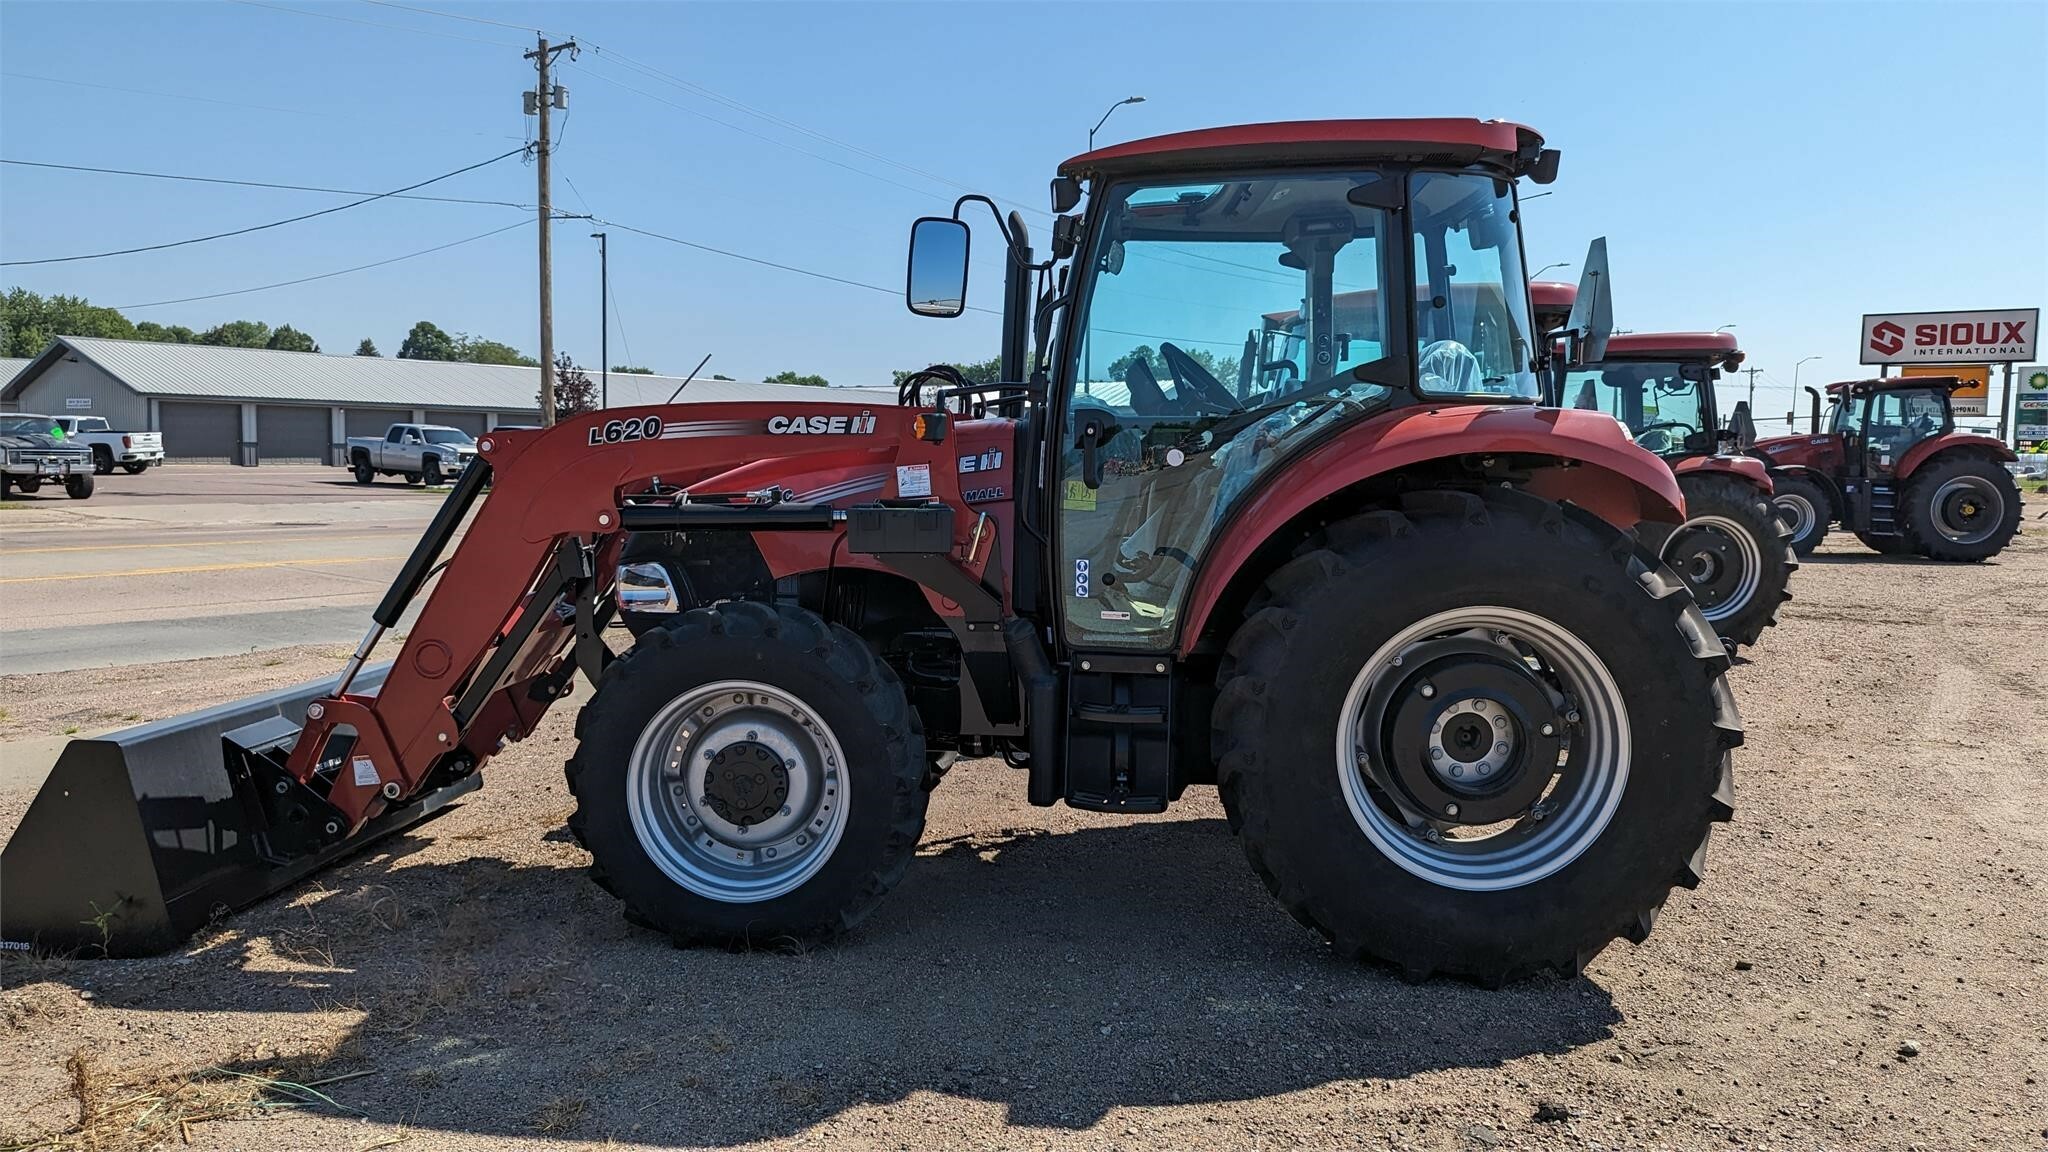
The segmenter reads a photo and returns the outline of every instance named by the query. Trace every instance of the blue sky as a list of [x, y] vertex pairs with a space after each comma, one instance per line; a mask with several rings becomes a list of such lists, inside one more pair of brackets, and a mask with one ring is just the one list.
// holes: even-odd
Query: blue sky
[[[1853, 376], [1858, 315], [1877, 310], [2048, 304], [2048, 5], [1289, 5], [509, 4], [419, 0], [417, 5], [577, 37], [592, 49], [561, 73], [572, 95], [556, 163], [558, 207], [891, 289], [869, 292], [612, 230], [613, 357], [680, 374], [711, 351], [711, 370], [746, 378], [786, 369], [827, 374], [835, 383], [887, 383], [889, 370], [994, 353], [995, 317], [912, 318], [898, 298], [907, 225], [967, 186], [1043, 208], [1045, 180], [1114, 99], [1146, 96], [1110, 119], [1101, 141], [1216, 124], [1341, 116], [1481, 115], [1528, 122], [1564, 151], [1561, 180], [1525, 210], [1530, 265], [1579, 260], [1591, 236], [1609, 236], [1620, 325], [1640, 330], [1733, 325], [1764, 376], [1758, 410], [1783, 412], [1797, 358], [1817, 354], [1801, 381]], [[406, 184], [515, 148], [528, 131], [518, 94], [531, 85], [530, 32], [365, 3], [13, 3], [0, 8], [0, 157], [377, 191]], [[264, 293], [129, 311], [132, 318], [200, 326], [243, 317], [298, 324], [335, 352], [368, 335], [389, 355], [415, 319], [536, 349], [533, 232], [520, 229], [379, 269]], [[477, 235], [521, 218], [504, 207], [388, 201], [245, 237], [132, 257], [5, 269], [0, 283], [133, 305], [313, 275]], [[155, 243], [330, 207], [341, 197], [6, 167], [0, 169], [0, 253], [13, 260]], [[556, 342], [587, 363], [597, 362], [597, 259], [583, 221], [556, 224]], [[433, 187], [443, 195], [530, 202], [534, 172], [514, 158]], [[1000, 303], [996, 245], [984, 235], [969, 303]], [[28, 76], [142, 90], [141, 96]]]

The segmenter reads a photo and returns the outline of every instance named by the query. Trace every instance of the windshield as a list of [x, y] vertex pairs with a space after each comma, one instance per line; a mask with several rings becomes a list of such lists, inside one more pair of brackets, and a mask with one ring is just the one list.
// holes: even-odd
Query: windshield
[[468, 434], [457, 429], [441, 428], [428, 428], [423, 431], [427, 442], [438, 444], [468, 444], [473, 443], [473, 438]]
[[1665, 456], [1711, 451], [1713, 430], [1704, 395], [1706, 368], [1672, 362], [1613, 362], [1568, 372], [1563, 399], [1569, 407], [1606, 412], [1624, 424], [1642, 447]]
[[0, 434], [51, 434], [55, 427], [55, 423], [51, 418], [38, 416], [17, 416], [0, 417]]
[[1415, 173], [1409, 178], [1417, 300], [1418, 385], [1427, 392], [1466, 395], [1502, 395], [1536, 400], [1541, 393], [1533, 368], [1526, 292], [1511, 183], [1478, 174]]

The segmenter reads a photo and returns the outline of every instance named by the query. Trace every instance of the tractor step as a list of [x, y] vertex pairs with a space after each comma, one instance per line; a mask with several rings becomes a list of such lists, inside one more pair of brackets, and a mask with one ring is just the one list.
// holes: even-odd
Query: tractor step
[[1067, 755], [1065, 759], [1065, 799], [1071, 807], [1100, 811], [1151, 813], [1163, 812], [1177, 791], [1172, 755], [1172, 716], [1176, 682], [1169, 657], [1076, 653], [1068, 668]]
[[1871, 481], [1868, 486], [1869, 506], [1869, 534], [1879, 536], [1889, 536], [1898, 534], [1895, 486], [1887, 481]]
[[[338, 681], [331, 678], [68, 744], [0, 856], [0, 937], [10, 944], [117, 957], [153, 955], [175, 947], [223, 912], [251, 905], [338, 859], [431, 816], [482, 782], [476, 773], [384, 813], [347, 838], [327, 833], [325, 820], [304, 829], [290, 816], [295, 809], [315, 817], [326, 801], [282, 773], [278, 749], [289, 748], [311, 700], [333, 693]], [[389, 665], [365, 668], [350, 686], [353, 692], [375, 692]]]

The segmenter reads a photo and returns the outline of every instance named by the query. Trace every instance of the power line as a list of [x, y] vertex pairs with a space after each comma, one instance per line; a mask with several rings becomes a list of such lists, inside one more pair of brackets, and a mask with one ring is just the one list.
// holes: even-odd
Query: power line
[[[196, 176], [13, 159], [0, 159], [0, 164], [35, 168], [247, 187], [320, 193], [333, 195], [372, 196], [377, 194], [366, 191], [225, 178]], [[391, 193], [386, 198], [416, 201], [515, 208], [527, 211], [535, 210], [533, 204], [499, 200]]]
[[440, 11], [392, 2], [388, 0], [362, 0], [363, 3], [451, 19], [533, 33], [540, 34], [540, 29], [476, 16]]
[[0, 266], [38, 265], [80, 261], [163, 250], [247, 234], [336, 213], [403, 193], [469, 172], [525, 152], [525, 148], [511, 150], [489, 159], [385, 193], [376, 194], [348, 203], [293, 217], [225, 232], [158, 244], [96, 253], [28, 260], [0, 261]]
[[329, 272], [254, 287], [144, 303], [116, 305], [117, 310], [127, 311], [248, 294], [327, 279], [392, 264], [467, 244], [534, 223], [531, 219], [521, 221], [462, 239], [386, 259]]
[[303, 16], [327, 19], [381, 29], [401, 31], [440, 38], [488, 45], [497, 48], [522, 48], [518, 44], [450, 33], [434, 31], [413, 26], [366, 20], [327, 12], [313, 11], [262, 2], [258, 0], [231, 0], [235, 3]]
[[[63, 78], [15, 72], [5, 72], [0, 75], [10, 79], [24, 80], [164, 99], [174, 99], [225, 106], [361, 123], [359, 119], [338, 113], [243, 102], [189, 94], [93, 83]], [[435, 134], [470, 136], [504, 139], [519, 139], [508, 134], [444, 129], [434, 129]]]

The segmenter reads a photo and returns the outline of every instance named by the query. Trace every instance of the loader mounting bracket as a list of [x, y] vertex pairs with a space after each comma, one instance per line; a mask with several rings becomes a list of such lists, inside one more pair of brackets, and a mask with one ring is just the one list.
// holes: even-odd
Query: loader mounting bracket
[[[223, 733], [222, 746], [230, 774], [238, 779], [237, 793], [243, 799], [258, 858], [274, 865], [284, 864], [340, 842], [349, 830], [350, 821], [322, 795], [292, 774], [286, 763], [301, 727], [278, 716]], [[330, 760], [345, 761], [354, 740], [342, 736], [329, 743]]]

